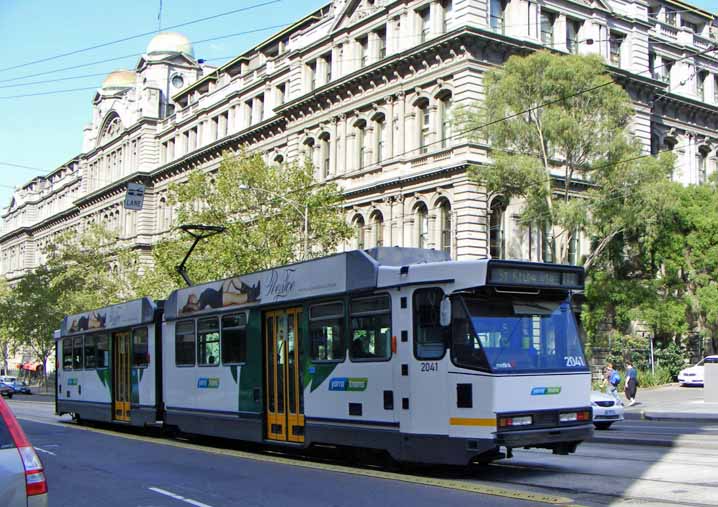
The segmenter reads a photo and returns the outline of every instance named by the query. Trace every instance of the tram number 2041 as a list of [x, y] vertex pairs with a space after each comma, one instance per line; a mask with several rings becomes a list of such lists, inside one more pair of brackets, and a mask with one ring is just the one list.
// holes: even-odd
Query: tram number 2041
[[438, 366], [438, 362], [422, 362], [420, 371], [423, 372], [434, 372], [438, 371], [439, 367]]

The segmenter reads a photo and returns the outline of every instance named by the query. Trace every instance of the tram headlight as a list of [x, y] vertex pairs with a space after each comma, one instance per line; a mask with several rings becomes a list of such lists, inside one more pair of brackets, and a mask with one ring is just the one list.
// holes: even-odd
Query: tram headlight
[[510, 417], [498, 417], [498, 427], [502, 428], [533, 425], [533, 416], [512, 416]]

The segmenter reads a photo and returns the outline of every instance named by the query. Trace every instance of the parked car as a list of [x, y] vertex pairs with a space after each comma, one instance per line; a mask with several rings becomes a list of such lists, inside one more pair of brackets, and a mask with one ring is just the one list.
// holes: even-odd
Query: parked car
[[624, 420], [624, 407], [622, 402], [618, 399], [608, 394], [598, 391], [591, 391], [591, 401], [593, 412], [593, 422], [596, 429], [603, 430], [607, 430], [615, 422]]
[[678, 375], [678, 381], [681, 386], [704, 386], [704, 365], [706, 362], [713, 363], [718, 363], [718, 355], [711, 355], [706, 357], [693, 366], [681, 370]]
[[9, 384], [17, 382], [17, 377], [11, 376], [0, 376], [0, 383], [4, 383]]
[[14, 394], [33, 394], [27, 383], [23, 381], [5, 382], [0, 379], [0, 385], [4, 385], [12, 389]]
[[25, 434], [20, 425], [5, 401], [0, 398], [0, 472], [0, 497], [3, 507], [48, 507], [48, 490], [43, 464]]
[[3, 383], [0, 383], [0, 397], [6, 397], [10, 399], [11, 399], [14, 393], [14, 389], [11, 387]]

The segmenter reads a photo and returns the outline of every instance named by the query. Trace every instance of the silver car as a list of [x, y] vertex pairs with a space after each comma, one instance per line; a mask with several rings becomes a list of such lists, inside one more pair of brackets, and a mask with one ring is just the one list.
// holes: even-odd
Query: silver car
[[4, 507], [48, 507], [47, 483], [42, 463], [6, 402], [0, 397], [0, 503]]

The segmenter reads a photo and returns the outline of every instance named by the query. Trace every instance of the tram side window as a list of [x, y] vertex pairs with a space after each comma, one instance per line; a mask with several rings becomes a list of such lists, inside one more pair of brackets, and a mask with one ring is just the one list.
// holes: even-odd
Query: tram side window
[[313, 305], [309, 309], [309, 331], [311, 342], [311, 355], [313, 361], [343, 361], [345, 357], [345, 347], [343, 335], [344, 325], [344, 304], [340, 301]]
[[72, 365], [73, 349], [72, 351], [73, 339], [71, 338], [64, 338], [62, 341], [62, 356], [63, 360], [62, 362], [63, 366], [63, 370], [72, 370]]
[[100, 335], [96, 335], [96, 369], [105, 368], [109, 367], [109, 340], [107, 334], [102, 334]]
[[194, 325], [194, 320], [177, 322], [175, 332], [175, 355], [176, 365], [181, 366], [194, 366], [195, 362], [195, 348]]
[[439, 359], [443, 357], [447, 346], [450, 330], [450, 326], [444, 327], [440, 325], [440, 305], [445, 293], [439, 288], [416, 289], [413, 296], [414, 346], [415, 355], [417, 359]]
[[85, 337], [84, 344], [84, 369], [94, 369], [96, 366], [96, 345], [97, 337], [94, 335], [90, 335]]
[[220, 352], [220, 338], [218, 317], [212, 317], [210, 318], [199, 319], [198, 324], [198, 363], [202, 366], [216, 366], [219, 364]]
[[242, 363], [246, 361], [246, 313], [222, 316], [221, 345], [223, 364], [231, 364]]
[[133, 329], [133, 367], [144, 368], [149, 365], [148, 331], [146, 327]]
[[83, 365], [83, 336], [73, 337], [73, 344], [72, 365], [73, 369], [77, 370], [82, 369]]
[[386, 295], [355, 298], [351, 300], [350, 309], [351, 334], [350, 351], [350, 359], [355, 360], [385, 360], [391, 358], [391, 317], [390, 298]]

